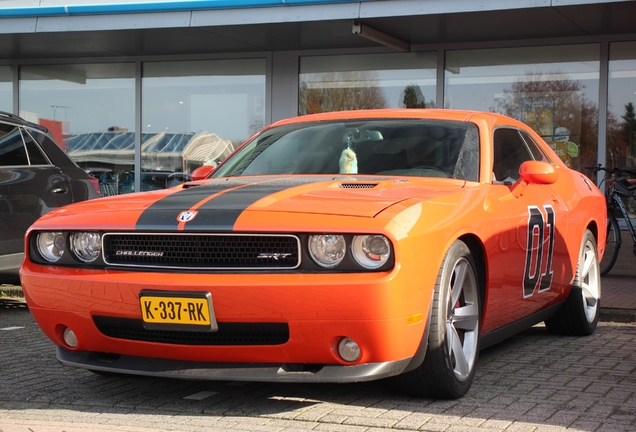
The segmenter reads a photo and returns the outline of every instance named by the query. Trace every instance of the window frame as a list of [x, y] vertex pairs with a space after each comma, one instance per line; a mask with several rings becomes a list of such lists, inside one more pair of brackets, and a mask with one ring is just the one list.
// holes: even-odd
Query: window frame
[[[48, 155], [33, 136], [26, 128], [20, 127], [21, 136], [27, 153], [27, 157], [29, 162], [29, 166], [52, 166], [53, 164], [48, 156]], [[39, 155], [44, 159], [45, 163], [32, 163], [32, 152], [39, 152]], [[31, 144], [30, 146], [27, 137]]]
[[[534, 153], [521, 132], [526, 132], [521, 129], [513, 126], [501, 126], [493, 129], [492, 137], [493, 147], [492, 183], [493, 184], [511, 185], [519, 180], [519, 168], [524, 162], [537, 160]], [[507, 176], [500, 180], [498, 178], [495, 173], [497, 165], [506, 165], [497, 159], [498, 153], [496, 149], [497, 145], [497, 133], [501, 131], [507, 131], [516, 132], [516, 136], [518, 137], [518, 142], [522, 146], [513, 154], [517, 154], [521, 149], [525, 149], [526, 153], [530, 158], [522, 161], [518, 166], [515, 173], [516, 177], [511, 176], [512, 169], [507, 170], [508, 174]], [[535, 148], [538, 149], [541, 155], [545, 156], [545, 155], [535, 143]], [[515, 165], [519, 159], [515, 158]], [[508, 180], [506, 179], [511, 179], [512, 181]]]
[[[22, 148], [26, 159], [26, 164], [8, 164], [0, 163], [0, 168], [14, 168], [25, 167], [30, 166], [29, 154], [26, 147], [26, 144], [22, 135], [22, 127], [14, 124], [2, 122], [0, 125], [0, 131], [5, 132], [3, 126], [8, 126], [11, 130], [6, 129], [6, 133], [0, 136], [0, 140], [8, 135], [16, 133], [19, 137], [22, 144]], [[18, 151], [17, 147], [15, 151]]]

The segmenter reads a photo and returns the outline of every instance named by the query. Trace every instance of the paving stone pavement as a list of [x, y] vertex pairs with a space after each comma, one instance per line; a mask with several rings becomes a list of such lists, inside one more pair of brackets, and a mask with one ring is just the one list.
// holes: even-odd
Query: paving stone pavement
[[408, 398], [399, 392], [391, 379], [371, 383], [311, 385], [189, 381], [127, 376], [105, 376], [62, 366], [55, 359], [54, 345], [40, 331], [26, 307], [0, 310], [0, 432], [56, 432], [105, 431], [128, 432], [169, 431], [326, 431], [341, 432], [420, 431], [507, 431], [636, 431], [636, 324], [603, 322], [591, 337], [566, 337], [549, 335], [543, 326], [535, 327], [500, 344], [481, 351], [476, 380], [470, 392], [463, 399], [451, 401]]

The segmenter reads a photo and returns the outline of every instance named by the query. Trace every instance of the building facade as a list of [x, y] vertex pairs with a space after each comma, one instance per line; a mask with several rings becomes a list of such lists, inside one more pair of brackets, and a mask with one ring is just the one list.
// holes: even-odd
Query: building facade
[[586, 167], [602, 164], [611, 167], [636, 168], [636, 1], [551, 0], [194, 0], [150, 1], [92, 0], [0, 0], [0, 108], [47, 126], [76, 163], [101, 178], [106, 194], [166, 187], [185, 178], [197, 165], [217, 162], [261, 127], [283, 118], [324, 111], [370, 108], [425, 107], [468, 109], [499, 112], [520, 119], [536, 129], [568, 165], [594, 178]]

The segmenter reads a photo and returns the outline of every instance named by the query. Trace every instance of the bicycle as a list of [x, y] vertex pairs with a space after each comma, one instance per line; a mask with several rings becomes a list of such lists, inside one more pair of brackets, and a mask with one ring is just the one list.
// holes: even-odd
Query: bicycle
[[[629, 197], [636, 199], [636, 184], [632, 183], [621, 175], [628, 174], [636, 176], [636, 170], [627, 170], [615, 168], [610, 169], [599, 165], [600, 166], [587, 168], [595, 172], [604, 171], [615, 176], [614, 180], [608, 188], [605, 194], [607, 201], [607, 236], [605, 252], [600, 264], [600, 270], [601, 276], [606, 275], [612, 269], [615, 264], [622, 244], [621, 231], [616, 215], [617, 212], [621, 215], [634, 242], [633, 254], [636, 256], [636, 232], [631, 220], [627, 207], [623, 199]], [[605, 177], [601, 183], [605, 182]]]

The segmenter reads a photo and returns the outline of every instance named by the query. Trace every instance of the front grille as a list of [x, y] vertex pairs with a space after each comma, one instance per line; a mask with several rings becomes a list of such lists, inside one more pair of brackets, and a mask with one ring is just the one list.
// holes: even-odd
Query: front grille
[[289, 339], [289, 328], [287, 323], [226, 323], [218, 322], [218, 332], [205, 332], [162, 330], [149, 330], [144, 328], [141, 320], [135, 319], [94, 316], [93, 319], [99, 331], [106, 336], [119, 339], [182, 345], [224, 346], [277, 345], [286, 343]]
[[377, 186], [377, 183], [342, 183], [338, 186], [341, 188], [352, 189], [368, 189], [373, 188]]
[[197, 269], [292, 269], [300, 266], [300, 241], [295, 235], [247, 235], [225, 234], [138, 234], [112, 233], [103, 235], [103, 250], [105, 264], [144, 267], [159, 267]]

